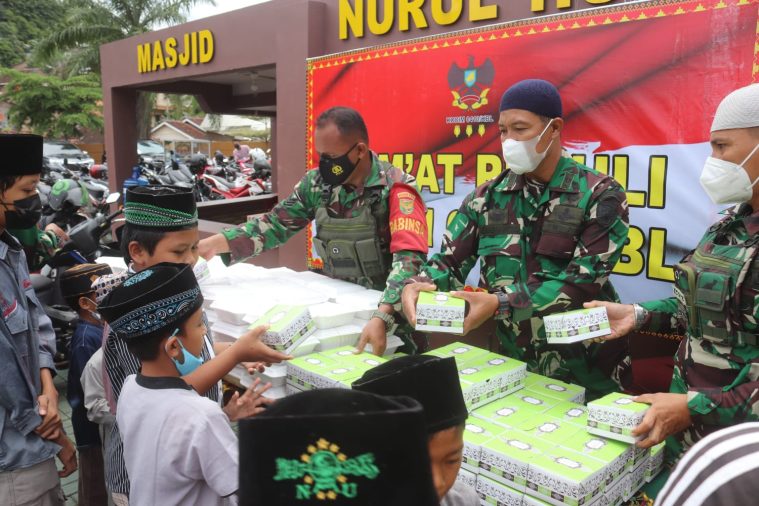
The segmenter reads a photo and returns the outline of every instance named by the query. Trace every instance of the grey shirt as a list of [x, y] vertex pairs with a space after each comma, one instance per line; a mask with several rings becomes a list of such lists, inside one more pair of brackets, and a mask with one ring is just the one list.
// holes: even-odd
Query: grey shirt
[[453, 486], [443, 498], [440, 503], [440, 506], [480, 506], [481, 502], [475, 490], [470, 486], [457, 479]]
[[37, 397], [41, 394], [40, 369], [47, 368], [54, 372], [55, 335], [52, 325], [35, 293], [29, 276], [25, 255], [18, 241], [6, 232], [0, 234], [0, 309], [2, 316], [0, 323], [0, 398], [0, 472], [26, 468], [52, 458], [60, 449], [58, 445], [43, 439], [32, 431], [43, 422], [38, 413]]

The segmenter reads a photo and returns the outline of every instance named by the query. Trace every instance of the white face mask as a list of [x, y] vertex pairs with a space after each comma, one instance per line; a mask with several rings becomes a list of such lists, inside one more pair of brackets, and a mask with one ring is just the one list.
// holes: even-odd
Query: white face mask
[[552, 118], [542, 132], [534, 138], [526, 141], [519, 141], [512, 139], [507, 139], [502, 142], [503, 157], [510, 170], [517, 174], [523, 174], [531, 172], [535, 170], [545, 157], [553, 141], [548, 146], [543, 152], [539, 153], [536, 150], [538, 144], [544, 134], [548, 129], [553, 121]]
[[752, 188], [759, 180], [751, 182], [747, 173], [743, 166], [754, 154], [759, 148], [758, 143], [748, 156], [739, 164], [715, 158], [710, 156], [706, 161], [700, 177], [700, 182], [704, 190], [715, 204], [730, 204], [747, 202], [752, 198], [753, 192]]

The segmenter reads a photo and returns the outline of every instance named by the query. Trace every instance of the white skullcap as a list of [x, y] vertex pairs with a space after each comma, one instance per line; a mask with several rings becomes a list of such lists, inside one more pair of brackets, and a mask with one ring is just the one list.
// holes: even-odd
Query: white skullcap
[[717, 108], [711, 128], [711, 132], [732, 129], [759, 127], [759, 83], [755, 83], [742, 88], [737, 89], [725, 97]]

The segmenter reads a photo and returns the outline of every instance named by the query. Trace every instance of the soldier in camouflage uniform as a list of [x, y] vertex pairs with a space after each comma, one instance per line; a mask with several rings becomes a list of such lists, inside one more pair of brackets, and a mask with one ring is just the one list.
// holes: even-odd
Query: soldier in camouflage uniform
[[696, 248], [675, 267], [674, 297], [640, 304], [626, 305], [591, 302], [588, 307], [606, 305], [615, 338], [637, 329], [668, 333], [686, 333], [675, 356], [675, 367], [670, 392], [639, 396], [638, 401], [650, 403], [651, 407], [635, 434], [648, 435], [639, 445], [647, 448], [667, 438], [667, 456], [673, 460], [704, 436], [725, 426], [759, 419], [759, 225], [759, 187], [753, 186], [759, 178], [759, 84], [754, 84], [729, 94], [718, 107], [711, 130], [712, 155], [707, 161], [701, 176], [702, 186], [716, 204], [739, 203], [724, 212], [725, 217], [708, 229]]
[[[358, 346], [360, 351], [370, 342], [374, 353], [381, 355], [386, 348], [386, 337], [395, 327], [394, 304], [399, 303], [404, 281], [417, 273], [426, 260], [427, 246], [427, 233], [424, 202], [416, 191], [414, 177], [380, 159], [368, 148], [368, 134], [362, 118], [354, 109], [335, 107], [324, 112], [317, 120], [314, 137], [315, 147], [320, 157], [319, 170], [308, 170], [293, 193], [264, 216], [200, 241], [199, 254], [208, 259], [220, 253], [226, 264], [243, 261], [264, 251], [278, 247], [315, 220], [317, 233], [313, 243], [324, 264], [324, 272], [331, 276], [383, 291], [378, 310], [364, 328]], [[416, 345], [411, 335], [412, 329], [403, 321], [396, 333], [406, 341], [405, 351], [415, 351]]]
[[560, 133], [563, 126], [561, 102], [558, 90], [546, 81], [528, 80], [513, 85], [502, 97], [499, 124], [504, 153], [509, 169], [467, 196], [443, 237], [440, 253], [433, 255], [414, 284], [408, 284], [403, 291], [403, 309], [410, 321], [415, 320], [415, 304], [420, 290], [461, 290], [472, 267], [480, 259], [480, 286], [485, 292], [454, 292], [469, 302], [470, 308], [464, 323], [464, 333], [495, 317], [502, 352], [526, 362], [531, 371], [585, 386], [590, 399], [618, 389], [621, 382], [628, 380], [630, 363], [625, 342], [612, 345], [588, 342], [568, 345], [548, 345], [541, 320], [544, 315], [581, 308], [583, 302], [597, 298], [615, 302], [618, 297], [608, 278], [620, 255], [628, 233], [628, 210], [624, 189], [611, 178], [562, 156]]

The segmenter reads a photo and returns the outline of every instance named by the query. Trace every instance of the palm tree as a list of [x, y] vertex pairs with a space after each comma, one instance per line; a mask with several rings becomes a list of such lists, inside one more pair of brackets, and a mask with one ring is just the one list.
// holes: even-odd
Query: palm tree
[[[66, 0], [66, 14], [61, 24], [39, 43], [34, 53], [34, 61], [55, 67], [57, 72], [65, 76], [88, 72], [100, 74], [99, 49], [100, 45], [167, 26], [184, 22], [191, 7], [201, 3], [215, 4], [214, 0]], [[147, 136], [149, 125], [151, 96], [141, 92], [138, 103], [138, 121], [141, 138]]]

